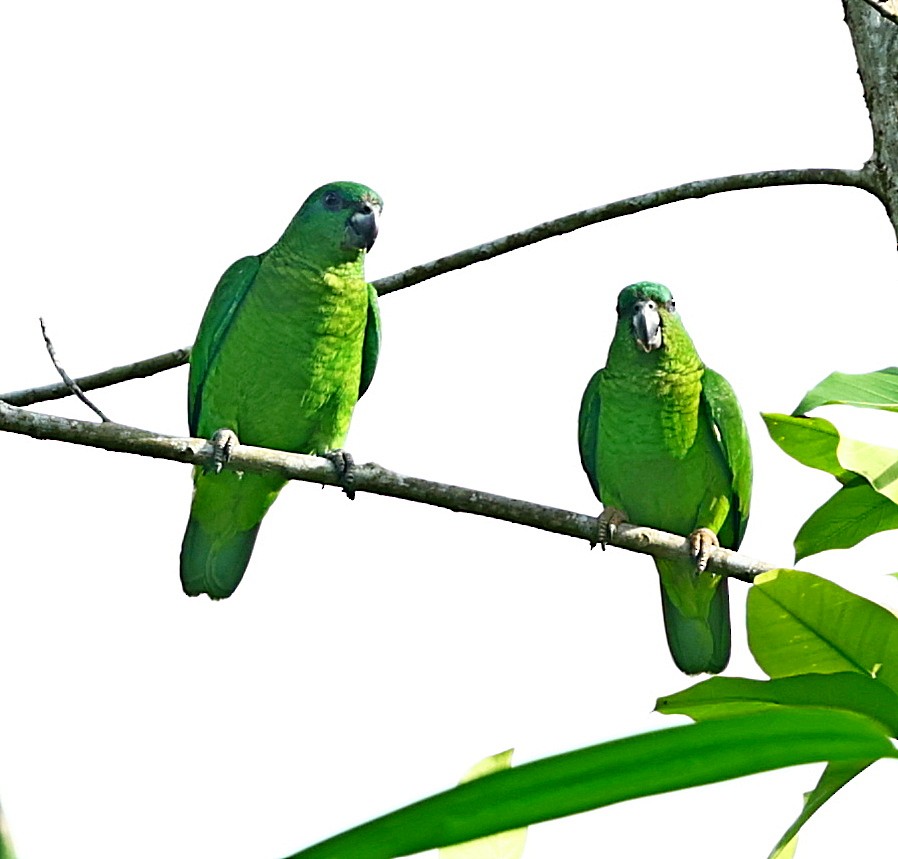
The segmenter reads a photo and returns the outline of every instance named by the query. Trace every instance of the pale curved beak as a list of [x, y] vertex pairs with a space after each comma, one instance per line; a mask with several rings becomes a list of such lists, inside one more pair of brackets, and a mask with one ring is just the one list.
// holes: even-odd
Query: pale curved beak
[[661, 318], [655, 302], [651, 300], [637, 301], [631, 321], [636, 341], [640, 348], [647, 353], [663, 346], [663, 340]]

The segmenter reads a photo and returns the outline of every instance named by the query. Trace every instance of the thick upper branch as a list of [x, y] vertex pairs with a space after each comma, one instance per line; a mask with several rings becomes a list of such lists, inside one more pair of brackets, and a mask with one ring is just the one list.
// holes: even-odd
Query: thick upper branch
[[[378, 292], [383, 295], [553, 237], [565, 234], [587, 226], [684, 200], [695, 199], [730, 191], [807, 184], [826, 184], [855, 187], [879, 195], [879, 187], [868, 170], [846, 170], [831, 168], [811, 168], [742, 174], [691, 182], [624, 199], [568, 215], [411, 268], [373, 282]], [[85, 392], [131, 379], [145, 377], [187, 363], [190, 351], [188, 347], [134, 363], [75, 379], [76, 384]], [[0, 394], [0, 400], [20, 407], [71, 395], [71, 388], [62, 382], [56, 384]]]
[[695, 181], [620, 200], [555, 219], [535, 226], [418, 266], [374, 282], [379, 294], [385, 294], [416, 284], [429, 278], [468, 266], [550, 238], [572, 232], [584, 227], [681, 201], [697, 199], [724, 192], [783, 186], [823, 184], [856, 187], [877, 195], [877, 190], [868, 173], [862, 170], [847, 170], [831, 168], [808, 168], [740, 174]]
[[[396, 473], [373, 463], [356, 465], [353, 475], [353, 489], [497, 519], [585, 540], [595, 544], [598, 522], [595, 517], [457, 486], [439, 483]], [[213, 448], [203, 440], [168, 436], [114, 423], [95, 423], [32, 412], [0, 402], [0, 429], [27, 435], [39, 439], [51, 439], [198, 465], [211, 465]], [[225, 467], [234, 471], [275, 472], [288, 479], [338, 486], [341, 479], [328, 459], [240, 445], [234, 451]], [[690, 552], [688, 539], [639, 526], [622, 525], [609, 543], [614, 546], [660, 557], [688, 556]], [[711, 556], [708, 567], [715, 572], [748, 581], [757, 574], [775, 567], [725, 549], [716, 549]]]

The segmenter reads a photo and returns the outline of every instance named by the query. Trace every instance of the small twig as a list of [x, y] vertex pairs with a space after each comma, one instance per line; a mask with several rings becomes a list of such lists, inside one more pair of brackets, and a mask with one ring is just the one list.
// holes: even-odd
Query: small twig
[[[584, 540], [592, 544], [596, 543], [598, 521], [595, 517], [484, 492], [403, 475], [372, 463], [354, 465], [353, 489], [492, 518]], [[116, 451], [206, 466], [213, 465], [214, 447], [202, 439], [172, 437], [114, 423], [95, 423], [33, 412], [0, 402], [0, 429], [23, 434], [40, 439], [51, 439]], [[286, 479], [312, 482], [341, 487], [342, 476], [328, 459], [242, 445], [237, 445], [223, 468], [231, 470], [279, 474]], [[659, 557], [692, 557], [690, 541], [684, 537], [633, 525], [620, 525], [609, 542], [613, 546]], [[715, 549], [709, 559], [708, 570], [750, 582], [756, 574], [776, 567], [725, 549]]]
[[74, 395], [99, 416], [103, 422], [111, 422], [109, 418], [96, 406], [89, 400], [78, 385], [67, 373], [57, 360], [54, 347], [47, 332], [43, 318], [39, 316], [40, 327], [47, 351], [54, 366], [65, 384], [71, 391]]

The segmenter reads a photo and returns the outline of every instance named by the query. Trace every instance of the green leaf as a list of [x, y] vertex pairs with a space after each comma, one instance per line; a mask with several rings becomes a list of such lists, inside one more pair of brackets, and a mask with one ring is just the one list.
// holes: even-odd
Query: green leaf
[[794, 540], [796, 561], [826, 550], [850, 548], [875, 533], [898, 528], [898, 506], [859, 478], [857, 483], [842, 487], [812, 514], [801, 527]]
[[703, 722], [622, 739], [529, 763], [480, 778], [380, 817], [295, 854], [291, 859], [391, 859], [593, 809], [629, 799], [714, 782], [791, 765], [822, 761], [856, 761], [898, 756], [878, 724], [862, 716], [841, 711], [785, 708]]
[[840, 464], [847, 470], [865, 478], [875, 490], [898, 505], [898, 450], [843, 437], [839, 441], [837, 456]]
[[860, 374], [833, 373], [808, 392], [793, 413], [795, 415], [805, 414], [815, 408], [826, 405], [840, 404], [861, 407], [898, 411], [898, 368], [891, 367], [878, 371]]
[[[519, 859], [523, 855], [527, 832], [527, 827], [504, 832], [455, 845], [441, 848], [439, 852], [440, 859]], [[510, 767], [513, 753], [513, 749], [483, 759], [472, 767], [461, 780], [460, 785], [473, 780]]]
[[831, 674], [848, 671], [862, 673], [876, 678], [898, 693], [898, 619], [884, 608], [825, 579], [796, 570], [780, 569], [759, 575], [747, 596], [747, 620], [749, 645], [758, 664], [772, 678], [811, 673]]
[[872, 761], [828, 763], [815, 789], [805, 795], [805, 801], [801, 814], [784, 834], [771, 853], [768, 859], [791, 859], [796, 847], [798, 832], [811, 816], [830, 798], [849, 781], [870, 765]]
[[796, 561], [825, 550], [851, 547], [875, 533], [898, 528], [898, 450], [869, 444], [840, 436], [834, 425], [824, 419], [765, 414], [764, 419], [772, 439], [788, 454], [803, 464], [833, 474], [844, 487], [817, 509], [801, 527], [795, 539]]
[[834, 475], [839, 480], [846, 482], [854, 477], [843, 468], [838, 459], [837, 452], [840, 439], [839, 432], [833, 424], [822, 418], [806, 418], [766, 412], [762, 416], [772, 439], [784, 452], [804, 465], [821, 470]]
[[702, 720], [765, 710], [781, 706], [806, 706], [839, 709], [859, 713], [879, 721], [892, 736], [898, 737], [898, 695], [881, 682], [863, 674], [851, 672], [830, 674], [805, 674], [764, 681], [729, 677], [713, 677], [682, 691], [657, 700], [656, 708], [659, 712], [684, 714], [696, 720]]

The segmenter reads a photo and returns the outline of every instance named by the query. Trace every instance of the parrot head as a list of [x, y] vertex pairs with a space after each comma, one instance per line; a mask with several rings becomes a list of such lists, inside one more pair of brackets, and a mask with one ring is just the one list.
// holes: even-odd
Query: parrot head
[[641, 282], [625, 287], [619, 295], [617, 305], [618, 321], [627, 326], [637, 346], [646, 353], [662, 348], [664, 344], [664, 330], [665, 320], [676, 314], [674, 299], [669, 289], [663, 285], [651, 282]]
[[302, 244], [349, 258], [356, 257], [361, 252], [369, 252], [378, 234], [378, 220], [383, 204], [379, 195], [366, 186], [351, 182], [333, 182], [318, 188], [307, 198], [289, 226], [285, 236], [294, 235], [301, 238]]

